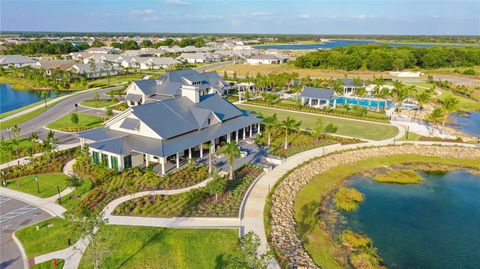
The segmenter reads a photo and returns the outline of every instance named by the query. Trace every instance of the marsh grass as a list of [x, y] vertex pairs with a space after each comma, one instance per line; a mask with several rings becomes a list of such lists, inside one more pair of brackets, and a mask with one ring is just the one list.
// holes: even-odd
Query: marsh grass
[[363, 194], [356, 189], [355, 188], [341, 187], [334, 197], [334, 202], [337, 209], [344, 211], [354, 211], [358, 208], [358, 204], [362, 202], [364, 198]]
[[398, 171], [392, 170], [390, 171], [389, 171], [385, 174], [379, 174], [374, 177], [375, 181], [381, 183], [402, 184], [416, 184], [421, 182], [422, 178], [416, 171], [412, 170], [408, 170]]

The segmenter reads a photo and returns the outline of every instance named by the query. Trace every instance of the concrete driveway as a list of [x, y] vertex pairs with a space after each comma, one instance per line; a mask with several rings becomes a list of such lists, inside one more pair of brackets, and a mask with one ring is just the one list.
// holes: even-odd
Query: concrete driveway
[[1, 231], [0, 242], [0, 269], [20, 269], [25, 267], [22, 258], [21, 253], [16, 244], [13, 240], [12, 235], [15, 231], [22, 228], [41, 221], [47, 219], [51, 218], [51, 216], [45, 212], [35, 207], [15, 199], [0, 195], [0, 227]]

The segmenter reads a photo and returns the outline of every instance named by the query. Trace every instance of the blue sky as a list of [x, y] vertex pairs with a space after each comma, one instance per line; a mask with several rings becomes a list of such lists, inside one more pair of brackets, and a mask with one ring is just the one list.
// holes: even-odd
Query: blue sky
[[428, 1], [398, 0], [367, 1], [359, 0], [315, 1], [291, 0], [276, 1], [272, 0], [250, 1], [235, 0], [231, 1], [209, 0], [142, 0], [138, 1], [124, 0], [115, 1], [95, 0], [56, 0], [52, 1], [38, 0], [0, 0], [0, 31], [49, 31], [128, 32], [169, 32], [258, 33], [335, 34], [419, 34], [450, 35], [480, 35], [480, 1], [460, 1], [432, 0]]

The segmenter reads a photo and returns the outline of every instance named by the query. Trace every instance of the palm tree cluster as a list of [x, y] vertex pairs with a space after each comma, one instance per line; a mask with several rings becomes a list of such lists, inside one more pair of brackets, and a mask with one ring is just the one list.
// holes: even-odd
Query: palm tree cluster
[[69, 89], [71, 84], [78, 82], [83, 86], [86, 86], [86, 79], [82, 76], [73, 72], [68, 71], [64, 70], [54, 69], [49, 70], [49, 75], [47, 76], [44, 69], [40, 69], [34, 68], [28, 66], [26, 67], [18, 68], [10, 67], [6, 70], [2, 70], [1, 72], [14, 78], [27, 80], [31, 82], [35, 87], [58, 89], [60, 88], [65, 89]]
[[262, 122], [265, 127], [265, 129], [264, 134], [267, 135], [267, 146], [271, 146], [271, 136], [273, 132], [274, 128], [280, 128], [284, 130], [284, 149], [288, 149], [289, 146], [288, 137], [291, 132], [294, 132], [300, 130], [300, 126], [302, 122], [289, 117], [282, 121], [279, 121], [276, 114], [272, 115], [274, 116], [271, 116], [263, 118]]

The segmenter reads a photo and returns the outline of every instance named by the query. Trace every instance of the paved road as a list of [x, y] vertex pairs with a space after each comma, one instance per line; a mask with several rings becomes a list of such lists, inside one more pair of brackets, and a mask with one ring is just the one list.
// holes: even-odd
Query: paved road
[[46, 219], [51, 218], [51, 216], [45, 212], [35, 207], [15, 199], [0, 195], [0, 227], [1, 231], [0, 242], [0, 269], [11, 269], [24, 268], [24, 266], [20, 251], [12, 238], [12, 233], [19, 229]]
[[[39, 137], [42, 138], [46, 133], [45, 129], [42, 128], [49, 123], [54, 121], [63, 116], [75, 110], [75, 105], [85, 100], [92, 99], [95, 92], [92, 91], [73, 96], [60, 102], [51, 108], [47, 110], [38, 116], [30, 120], [19, 125], [21, 129], [20, 136], [24, 136], [29, 135], [33, 132], [39, 132]], [[59, 143], [73, 143], [74, 135], [70, 134], [65, 134], [57, 133], [56, 137], [60, 139]], [[7, 130], [0, 130], [0, 137], [3, 137], [7, 139], [10, 137], [10, 132]], [[97, 91], [102, 95], [112, 89], [124, 86], [117, 86], [104, 89]], [[79, 107], [78, 112], [86, 110], [91, 111], [92, 109], [83, 108]]]

